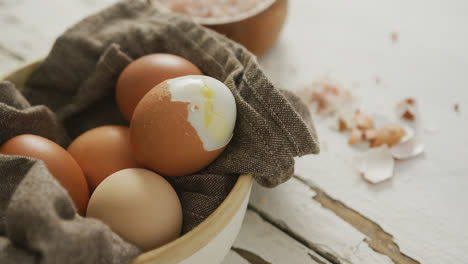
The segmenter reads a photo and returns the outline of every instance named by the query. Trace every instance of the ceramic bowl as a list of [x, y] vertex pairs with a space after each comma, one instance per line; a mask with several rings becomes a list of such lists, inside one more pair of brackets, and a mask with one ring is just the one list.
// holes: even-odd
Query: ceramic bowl
[[[204, 264], [221, 263], [233, 244], [235, 239], [239, 232], [246, 210], [250, 194], [252, 183], [252, 176], [248, 174], [240, 176], [230, 193], [217, 209], [204, 221], [194, 229], [175, 240], [163, 246], [146, 252], [136, 257], [131, 263], [134, 264], [171, 264], [175, 263], [192, 264]], [[8, 74], [1, 79], [10, 81], [15, 84], [18, 89], [22, 90], [24, 84], [31, 74], [41, 62], [38, 61], [19, 68]]]
[[259, 56], [268, 51], [275, 43], [280, 33], [286, 18], [287, 12], [287, 0], [264, 0], [259, 3], [257, 7], [230, 17], [192, 17], [196, 22], [220, 33], [243, 45], [250, 51], [256, 55]]

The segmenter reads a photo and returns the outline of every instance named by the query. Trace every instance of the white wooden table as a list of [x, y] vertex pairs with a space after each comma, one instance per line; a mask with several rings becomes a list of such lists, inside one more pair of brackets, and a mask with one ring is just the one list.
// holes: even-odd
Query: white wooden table
[[[356, 152], [346, 144], [346, 137], [330, 129], [326, 122], [316, 121], [323, 152], [318, 156], [308, 156], [297, 159], [296, 177], [278, 188], [271, 190], [255, 186], [241, 232], [224, 263], [424, 263], [468, 263], [468, 84], [468, 2], [464, 0], [398, 0], [388, 1], [360, 0], [348, 1], [290, 0], [288, 21], [278, 43], [272, 51], [260, 59], [266, 71], [275, 83], [294, 90], [326, 76], [359, 95], [361, 108], [367, 111], [390, 114], [398, 101], [409, 96], [415, 97], [420, 105], [420, 124], [426, 128], [422, 136], [427, 145], [425, 154], [413, 160], [397, 162], [393, 179], [377, 185], [371, 185], [363, 181], [351, 161]], [[102, 8], [116, 0], [78, 0], [70, 1], [0, 0], [0, 75], [26, 62], [45, 56], [58, 35], [81, 18]], [[391, 32], [397, 32], [398, 42], [391, 41]], [[457, 114], [452, 107], [457, 103], [461, 108]]]

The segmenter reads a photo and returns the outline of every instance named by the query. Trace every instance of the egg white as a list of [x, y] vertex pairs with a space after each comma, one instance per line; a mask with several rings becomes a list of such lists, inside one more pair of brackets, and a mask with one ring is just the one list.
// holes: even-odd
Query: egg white
[[167, 81], [169, 90], [171, 94], [171, 101], [188, 102], [188, 120], [197, 132], [199, 137], [203, 144], [203, 148], [207, 151], [215, 150], [226, 146], [232, 138], [235, 124], [237, 111], [235, 100], [230, 90], [223, 83], [212, 77], [199, 75], [190, 75], [172, 79]]

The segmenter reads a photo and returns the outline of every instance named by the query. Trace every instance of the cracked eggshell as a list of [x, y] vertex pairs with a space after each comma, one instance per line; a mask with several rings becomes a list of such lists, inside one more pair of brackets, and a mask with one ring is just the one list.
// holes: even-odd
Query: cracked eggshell
[[[423, 153], [425, 148], [425, 146], [420, 139], [415, 130], [411, 127], [407, 125], [403, 124], [399, 124], [406, 134], [400, 139], [398, 143], [391, 147], [390, 150], [394, 158], [402, 160], [412, 158]], [[385, 124], [392, 123], [392, 121], [384, 116], [374, 115], [374, 119], [376, 123], [376, 127], [379, 128], [383, 127]]]
[[378, 130], [385, 126], [385, 125], [392, 124], [396, 124], [401, 127], [404, 131], [405, 132], [404, 136], [400, 139], [400, 143], [407, 141], [411, 139], [415, 136], [415, 130], [411, 127], [407, 125], [398, 123], [397, 122], [386, 117], [381, 115], [375, 114], [373, 115], [372, 116], [372, 120], [373, 118], [375, 124], [375, 128]]
[[354, 122], [359, 129], [370, 129], [375, 127], [374, 122], [371, 117], [366, 114], [365, 113], [358, 110], [357, 110], [353, 118]]
[[401, 126], [405, 132], [405, 135], [401, 138], [399, 143], [397, 145], [408, 141], [413, 139], [415, 136], [415, 130], [412, 128], [406, 125], [401, 125]]
[[211, 77], [205, 76], [185, 76], [164, 81], [146, 94], [136, 108], [130, 126], [130, 135], [132, 146], [132, 151], [138, 163], [164, 176], [180, 176], [192, 174], [207, 166], [219, 156], [232, 138], [236, 119], [236, 104], [233, 96], [229, 89], [221, 82]]
[[355, 163], [358, 170], [366, 180], [374, 184], [387, 180], [393, 176], [394, 164], [394, 160], [392, 155], [389, 149], [386, 145], [382, 145], [384, 146], [370, 149], [355, 158]]
[[355, 128], [351, 131], [351, 132], [348, 138], [348, 144], [351, 145], [353, 145], [362, 142], [364, 138], [364, 135], [362, 130]]
[[390, 151], [392, 154], [394, 158], [401, 160], [409, 159], [419, 155], [423, 153], [425, 149], [425, 145], [419, 140], [417, 138], [413, 138], [411, 139], [406, 141], [398, 144], [391, 148]]
[[364, 139], [367, 140], [374, 140], [376, 138], [377, 134], [377, 129], [373, 128], [368, 129], [364, 130]]
[[349, 130], [350, 130], [355, 127], [354, 119], [354, 115], [352, 111], [353, 110], [348, 109], [348, 107], [343, 107], [339, 112], [337, 121], [336, 125], [336, 129], [341, 132], [343, 132]]
[[412, 98], [408, 98], [403, 101], [397, 104], [397, 105], [395, 110], [398, 117], [404, 119], [411, 121], [414, 121], [417, 115], [417, 107], [416, 100]]
[[378, 130], [376, 135], [374, 139], [371, 143], [371, 148], [376, 147], [387, 144], [390, 148], [391, 147], [399, 143], [404, 136], [406, 135], [406, 131], [405, 130], [401, 125], [397, 124], [387, 124], [382, 127]]

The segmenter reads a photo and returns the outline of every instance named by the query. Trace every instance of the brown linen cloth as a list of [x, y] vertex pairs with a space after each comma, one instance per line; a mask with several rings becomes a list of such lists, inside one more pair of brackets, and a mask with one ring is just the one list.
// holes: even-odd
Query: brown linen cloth
[[[168, 179], [177, 191], [184, 210], [184, 233], [192, 229], [212, 213], [228, 194], [240, 174], [252, 173], [259, 184], [273, 187], [289, 179], [295, 170], [293, 157], [319, 152], [315, 131], [308, 110], [291, 92], [281, 92], [273, 86], [259, 67], [255, 57], [241, 46], [218, 34], [194, 23], [186, 17], [163, 12], [149, 1], [138, 0], [134, 1], [122, 1], [107, 9], [80, 22], [58, 38], [50, 54], [29, 79], [23, 92], [25, 98], [8, 82], [0, 83], [0, 145], [17, 134], [30, 133], [46, 137], [66, 147], [70, 140], [89, 129], [100, 125], [113, 124], [128, 125], [120, 114], [115, 102], [114, 87], [119, 74], [132, 60], [149, 53], [164, 52], [176, 54], [186, 58], [198, 66], [203, 72], [224, 82], [234, 94], [238, 110], [238, 117], [232, 141], [218, 159], [205, 169], [193, 175]], [[67, 193], [48, 172], [42, 161], [21, 157], [0, 155], [0, 263], [126, 263], [141, 251], [124, 241], [98, 220], [79, 217]]]

